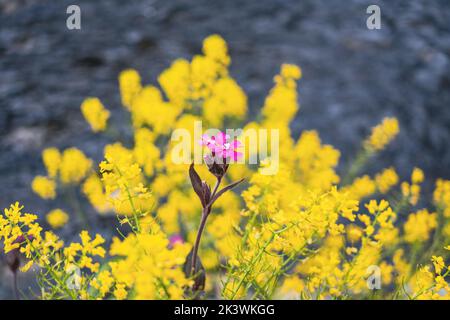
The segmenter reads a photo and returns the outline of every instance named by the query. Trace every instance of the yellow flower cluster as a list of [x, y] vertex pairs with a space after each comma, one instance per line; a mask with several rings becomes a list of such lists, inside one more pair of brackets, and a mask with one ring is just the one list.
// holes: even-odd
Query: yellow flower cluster
[[[72, 243], [67, 246], [53, 232], [42, 232], [42, 228], [37, 221], [37, 215], [22, 212], [23, 208], [18, 202], [4, 210], [4, 215], [0, 215], [0, 240], [3, 240], [5, 253], [18, 250], [27, 258], [28, 262], [20, 268], [22, 272], [26, 272], [34, 265], [43, 271], [39, 275], [40, 283], [46, 283], [46, 287], [41, 292], [43, 298], [67, 298], [76, 299], [87, 295], [87, 288], [91, 272], [97, 272], [100, 266], [98, 262], [94, 262], [93, 258], [97, 256], [104, 259], [105, 249], [101, 246], [105, 240], [98, 234], [93, 241], [86, 230], [80, 233], [81, 243]], [[80, 270], [79, 274], [75, 274], [76, 278], [73, 288], [68, 283], [68, 278], [74, 276], [73, 270]]]
[[390, 191], [392, 187], [398, 184], [399, 178], [394, 168], [391, 167], [384, 170], [379, 175], [378, 173], [375, 177], [375, 181], [378, 189], [382, 194], [385, 194]]
[[92, 167], [92, 160], [86, 157], [82, 151], [76, 148], [70, 148], [61, 153], [57, 148], [49, 148], [42, 151], [42, 156], [44, 164], [47, 170], [47, 176], [36, 176], [32, 182], [32, 190], [44, 199], [54, 199], [56, 196], [57, 181], [65, 185], [72, 184], [79, 184], [87, 175]]
[[82, 191], [96, 211], [102, 214], [104, 214], [112, 210], [112, 206], [109, 200], [107, 195], [104, 190], [104, 186], [99, 176], [95, 172], [86, 179], [82, 186]]
[[394, 168], [391, 167], [383, 170], [383, 171], [375, 175], [374, 180], [368, 175], [364, 175], [360, 177], [356, 177], [351, 184], [343, 187], [341, 191], [348, 193], [353, 199], [358, 200], [371, 196], [377, 193], [385, 194], [389, 192], [394, 186], [398, 184], [399, 178]]
[[69, 222], [69, 217], [67, 213], [60, 209], [55, 209], [46, 214], [46, 219], [47, 223], [53, 228], [56, 229], [60, 228], [67, 224], [68, 220]]
[[80, 233], [81, 243], [72, 243], [68, 246], [64, 248], [64, 255], [68, 263], [75, 263], [80, 268], [86, 268], [94, 272], [98, 272], [100, 265], [98, 262], [94, 262], [92, 258], [94, 256], [104, 257], [106, 252], [104, 248], [101, 246], [105, 241], [102, 236], [97, 234], [93, 240], [86, 230]]
[[427, 209], [423, 209], [414, 214], [410, 214], [404, 226], [405, 238], [406, 241], [411, 243], [418, 242], [424, 242], [429, 239], [430, 234], [437, 226], [437, 213], [429, 213]]
[[431, 256], [432, 267], [428, 265], [421, 267], [417, 273], [415, 274], [411, 283], [411, 287], [408, 293], [408, 298], [422, 300], [450, 300], [450, 289], [449, 280], [450, 270], [443, 257], [441, 256]]
[[168, 248], [169, 241], [161, 231], [154, 230], [150, 233], [146, 233], [132, 234], [122, 241], [115, 237], [111, 246], [110, 253], [113, 256], [117, 256], [117, 260], [109, 262], [110, 271], [106, 270], [99, 273], [98, 277], [94, 279], [92, 286], [101, 292], [99, 298], [103, 298], [104, 296], [112, 291], [113, 295], [118, 299], [123, 299], [130, 295], [135, 299], [181, 299], [183, 296], [183, 288], [191, 283], [186, 278], [181, 268], [185, 258], [189, 251], [190, 246], [186, 244], [177, 244], [171, 249]]
[[225, 41], [219, 35], [213, 35], [205, 39], [203, 46], [203, 55], [196, 55], [191, 62], [183, 59], [176, 60], [168, 69], [162, 72], [158, 79], [160, 85], [169, 101], [163, 99], [163, 93], [155, 86], [149, 85], [142, 87], [140, 77], [137, 71], [129, 69], [121, 73], [119, 79], [122, 103], [131, 113], [134, 125], [137, 129], [146, 126], [151, 128], [155, 139], [160, 135], [167, 135], [181, 120], [180, 115], [183, 110], [190, 110], [196, 113], [201, 112], [204, 120], [210, 125], [220, 127], [226, 119], [244, 119], [247, 109], [247, 99], [245, 94], [239, 86], [228, 74], [227, 68], [230, 62]]
[[450, 180], [437, 179], [436, 186], [433, 196], [434, 201], [436, 204], [438, 206], [443, 210], [445, 217], [450, 218]]
[[37, 176], [33, 179], [32, 184], [32, 190], [42, 198], [45, 199], [54, 199], [56, 196], [56, 184], [53, 180], [43, 176]]
[[422, 170], [418, 168], [414, 168], [412, 173], [411, 176], [411, 183], [405, 182], [401, 183], [401, 188], [403, 196], [413, 205], [416, 205], [419, 199], [421, 187], [420, 186], [424, 179], [424, 175]]
[[76, 148], [69, 148], [62, 153], [60, 166], [59, 167], [60, 178], [63, 184], [76, 184], [81, 182], [87, 175], [92, 167], [92, 161], [85, 156], [83, 152]]
[[82, 113], [86, 120], [90, 125], [93, 131], [96, 132], [104, 131], [106, 128], [108, 119], [110, 116], [110, 112], [107, 110], [105, 108], [99, 99], [91, 97], [92, 98], [86, 98], [81, 105], [81, 109]]
[[42, 153], [42, 158], [45, 166], [47, 170], [48, 176], [51, 178], [56, 178], [61, 164], [61, 155], [58, 149], [54, 148], [46, 148]]
[[[382, 200], [381, 202], [371, 201], [365, 205], [369, 214], [358, 214], [358, 219], [361, 224], [361, 228], [351, 223], [347, 228], [347, 240], [341, 235], [332, 235], [326, 239], [319, 251], [297, 266], [296, 271], [303, 278], [308, 280], [301, 283], [310, 294], [309, 298], [326, 298], [327, 296], [338, 297], [351, 293], [355, 295], [360, 294], [367, 288], [365, 279], [369, 267], [378, 263], [383, 245], [392, 245], [392, 240], [396, 235], [396, 230], [393, 225], [396, 215], [389, 206], [387, 201]], [[355, 216], [348, 216], [344, 211], [343, 216], [356, 223]], [[291, 277], [298, 277], [295, 272]], [[386, 268], [387, 266], [382, 264], [380, 267]], [[281, 291], [285, 290], [282, 286]]]
[[370, 136], [365, 142], [365, 146], [367, 150], [379, 151], [383, 149], [399, 132], [399, 126], [398, 122], [396, 118], [385, 118], [380, 125], [373, 128]]
[[[310, 253], [316, 244], [321, 242], [326, 236], [337, 237], [344, 232], [344, 225], [338, 222], [340, 217], [345, 217], [353, 222], [355, 218], [354, 212], [358, 211], [358, 202], [350, 199], [333, 188], [327, 192], [305, 192], [297, 189], [298, 194], [292, 197], [296, 200], [284, 202], [283, 195], [269, 189], [274, 186], [274, 182], [270, 182], [265, 178], [269, 177], [255, 175], [252, 179], [252, 186], [242, 194], [250, 210], [249, 214], [251, 223], [243, 233], [243, 239], [238, 244], [234, 251], [234, 256], [229, 260], [232, 269], [223, 291], [225, 298], [236, 298], [246, 294], [250, 286], [261, 287], [260, 292], [262, 298], [268, 298], [274, 291], [279, 277], [296, 263], [299, 256]], [[261, 191], [256, 193], [255, 186]]]
[[148, 189], [144, 186], [145, 180], [140, 167], [134, 160], [132, 151], [127, 149], [120, 144], [108, 145], [105, 149], [105, 161], [100, 162], [100, 171], [102, 175], [102, 181], [108, 201], [109, 201], [117, 214], [122, 215], [133, 215], [137, 219], [138, 216], [147, 214], [152, 207], [152, 203], [148, 200], [152, 197]]
[[[120, 223], [132, 227], [119, 231], [121, 238], [113, 238], [107, 258], [103, 238], [98, 235], [93, 238], [85, 231], [80, 234], [81, 242], [65, 245], [51, 231], [43, 235], [35, 215], [22, 214], [19, 204], [11, 206], [0, 219], [0, 234], [6, 252], [21, 250], [30, 261], [25, 270], [34, 264], [43, 270], [43, 298], [102, 299], [181, 299], [193, 280], [183, 272], [183, 266], [194, 241], [202, 208], [188, 180], [188, 165], [175, 164], [170, 156], [175, 147], [169, 136], [174, 129], [183, 128], [193, 134], [195, 122], [201, 120], [205, 127], [279, 130], [279, 171], [274, 175], [265, 175], [263, 171], [277, 160], [269, 156], [261, 159], [259, 167], [236, 164], [230, 165], [227, 176], [234, 181], [246, 177], [247, 185], [241, 193], [227, 192], [215, 203], [202, 238], [199, 255], [206, 270], [206, 290], [210, 297], [231, 299], [244, 298], [264, 299], [268, 298], [327, 299], [371, 298], [432, 299], [449, 298], [448, 271], [450, 228], [450, 181], [437, 180], [432, 209], [417, 208], [424, 174], [419, 168], [413, 170], [410, 181], [402, 181], [392, 166], [372, 176], [360, 173], [373, 153], [382, 151], [399, 132], [398, 120], [386, 117], [362, 143], [363, 149], [346, 175], [338, 175], [340, 151], [322, 141], [317, 130], [303, 131], [298, 138], [291, 135], [290, 126], [298, 110], [297, 81], [303, 76], [300, 67], [283, 64], [260, 112], [253, 122], [244, 122], [247, 115], [247, 96], [227, 71], [231, 61], [226, 43], [219, 35], [212, 35], [204, 40], [202, 53], [189, 60], [179, 58], [158, 76], [158, 85], [143, 85], [138, 71], [128, 69], [118, 75], [122, 104], [130, 112], [134, 143], [118, 141], [104, 146], [104, 159], [97, 168], [79, 149], [71, 148], [61, 152], [54, 148], [45, 149], [42, 155], [47, 174], [34, 178], [32, 189], [44, 199], [55, 199], [57, 185], [68, 187], [81, 186], [82, 193], [95, 210], [102, 214], [114, 211]], [[109, 114], [97, 98], [87, 98], [80, 109], [94, 131], [105, 130]], [[47, 222], [55, 229], [67, 223], [67, 215], [57, 209], [47, 214]], [[75, 268], [81, 269], [81, 275], [74, 278], [79, 288], [75, 291], [64, 284]], [[206, 165], [195, 166], [200, 176], [212, 184]], [[368, 281], [380, 275], [380, 289], [373, 292]], [[259, 152], [243, 137], [246, 156]], [[173, 236], [184, 241], [172, 242]]]
[[336, 185], [340, 179], [334, 169], [337, 165], [340, 157], [340, 152], [329, 145], [322, 145], [318, 133], [315, 131], [307, 131], [302, 133], [302, 134], [295, 146], [293, 158], [297, 157], [298, 168], [296, 174], [303, 185], [307, 188], [325, 190], [329, 189], [331, 185]]
[[274, 79], [275, 85], [266, 99], [261, 114], [269, 121], [275, 123], [287, 123], [291, 121], [298, 110], [297, 97], [297, 93], [296, 86], [297, 88], [296, 80], [300, 79], [302, 74], [300, 68], [294, 65], [286, 64], [282, 64], [280, 74], [276, 75]]
[[132, 109], [132, 103], [137, 94], [142, 90], [141, 80], [140, 76], [137, 71], [132, 69], [129, 69], [122, 72], [119, 77], [120, 93], [121, 93], [122, 103], [127, 109]]

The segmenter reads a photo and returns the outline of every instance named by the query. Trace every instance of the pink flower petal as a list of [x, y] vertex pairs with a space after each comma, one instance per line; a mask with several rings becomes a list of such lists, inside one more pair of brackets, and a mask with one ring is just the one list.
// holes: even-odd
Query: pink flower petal
[[243, 153], [241, 152], [234, 151], [233, 158], [234, 161], [236, 161], [240, 159], [241, 157], [242, 159]]
[[234, 140], [232, 143], [232, 144], [235, 149], [241, 147], [242, 145], [242, 143], [238, 140]]

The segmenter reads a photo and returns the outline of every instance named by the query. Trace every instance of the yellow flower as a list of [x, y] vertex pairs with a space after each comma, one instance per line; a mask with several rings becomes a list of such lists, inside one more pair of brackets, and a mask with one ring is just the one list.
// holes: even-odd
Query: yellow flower
[[364, 176], [356, 178], [352, 183], [351, 185], [343, 187], [342, 190], [343, 193], [348, 193], [350, 197], [356, 200], [360, 200], [361, 199], [369, 196], [373, 194], [376, 190], [376, 185], [374, 181], [367, 175], [364, 175]]
[[64, 151], [62, 157], [60, 168], [60, 175], [61, 181], [65, 184], [76, 184], [86, 177], [92, 166], [92, 161], [85, 156], [83, 152], [76, 148], [69, 148]]
[[142, 90], [140, 75], [136, 70], [130, 69], [126, 70], [122, 71], [119, 77], [119, 81], [122, 104], [129, 110], [131, 110], [134, 97]]
[[45, 199], [54, 199], [56, 196], [56, 184], [53, 180], [43, 176], [37, 176], [33, 179], [32, 184], [32, 190], [42, 198]]
[[98, 233], [93, 240], [86, 230], [84, 230], [80, 233], [81, 243], [72, 243], [63, 250], [64, 257], [65, 257], [68, 263], [76, 262], [77, 266], [82, 269], [85, 268], [93, 272], [98, 272], [100, 265], [98, 262], [94, 262], [93, 257], [98, 256], [104, 258], [106, 251], [101, 245], [106, 241]]
[[446, 217], [450, 217], [450, 180], [448, 180], [438, 179], [436, 182], [436, 186], [435, 190], [433, 194], [433, 199], [436, 205], [444, 211], [444, 216]]
[[42, 156], [44, 164], [47, 170], [49, 177], [54, 178], [56, 177], [58, 172], [61, 161], [61, 155], [58, 149], [54, 148], [47, 148], [42, 152]]
[[187, 108], [191, 105], [188, 102], [191, 94], [191, 90], [189, 81], [190, 77], [190, 66], [188, 61], [183, 59], [176, 59], [169, 68], [165, 70], [159, 75], [158, 80], [161, 87], [164, 91], [170, 102], [171, 103], [181, 109]]
[[125, 289], [125, 285], [123, 284], [117, 284], [116, 287], [115, 291], [114, 289], [114, 294], [115, 298], [119, 300], [123, 300], [126, 299], [128, 294], [126, 290]]
[[401, 188], [403, 196], [408, 199], [408, 202], [412, 205], [416, 205], [418, 202], [420, 195], [421, 188], [419, 183], [423, 182], [424, 176], [422, 170], [418, 168], [414, 168], [413, 173], [412, 171], [411, 177], [412, 183], [410, 184], [406, 182], [401, 183]]
[[289, 78], [298, 80], [299, 79], [302, 77], [302, 73], [300, 67], [297, 66], [292, 64], [283, 64], [281, 70], [281, 76], [284, 78], [289, 79]]
[[98, 132], [106, 130], [107, 121], [111, 113], [106, 109], [98, 98], [93, 97], [91, 98], [86, 98], [81, 105], [81, 110], [84, 117], [91, 127], [94, 132]]
[[119, 143], [112, 145], [105, 146], [105, 161], [100, 162], [100, 172], [102, 176], [102, 181], [107, 199], [116, 213], [120, 215], [142, 215], [147, 213], [153, 208], [153, 202], [149, 200], [152, 196], [147, 187], [144, 186], [144, 176], [140, 167], [135, 161], [133, 151], [125, 148]]
[[399, 132], [399, 126], [398, 122], [396, 118], [384, 118], [381, 124], [378, 125], [372, 129], [372, 132], [368, 139], [365, 142], [365, 146], [368, 151], [378, 151], [383, 149], [390, 141], [394, 139]]
[[399, 178], [395, 170], [391, 167], [378, 174], [375, 176], [375, 180], [377, 187], [380, 192], [384, 194], [388, 192], [391, 188], [397, 184], [399, 180]]
[[392, 273], [393, 275], [394, 267], [384, 261], [380, 264], [381, 273], [382, 277], [382, 283], [385, 285], [391, 284], [393, 277]]
[[[294, 152], [297, 158], [298, 164], [297, 173], [299, 180], [303, 185], [313, 189], [328, 190], [333, 185], [339, 182], [340, 178], [335, 171], [340, 156], [340, 152], [329, 145], [323, 145], [317, 132], [318, 131], [304, 131], [301, 135], [295, 147]], [[289, 157], [292, 158], [292, 151], [289, 149]]]
[[442, 256], [434, 256], [433, 254], [432, 259], [432, 261], [436, 272], [437, 274], [441, 274], [442, 270], [446, 267], [445, 266], [444, 260]]
[[69, 218], [68, 214], [62, 210], [60, 209], [55, 209], [46, 214], [46, 220], [51, 227], [55, 229], [61, 228], [62, 227], [68, 222]]
[[[134, 285], [135, 299], [181, 299], [184, 286], [191, 282], [186, 278], [181, 268], [190, 249], [190, 245], [184, 244], [179, 244], [170, 249], [168, 246], [169, 242], [164, 233], [159, 230], [154, 229], [151, 234], [130, 234], [125, 239], [121, 240], [114, 238], [110, 250], [111, 256], [116, 256], [115, 260], [109, 263], [112, 275], [118, 284], [114, 293], [117, 298], [125, 298], [127, 294], [124, 286], [130, 286]], [[164, 285], [164, 290], [160, 290], [162, 285]]]
[[373, 215], [383, 211], [387, 209], [389, 206], [389, 202], [385, 200], [381, 200], [378, 205], [376, 201], [377, 200], [370, 200], [369, 204], [367, 204], [364, 206], [368, 209], [369, 213], [373, 214]]
[[424, 179], [424, 175], [423, 171], [419, 168], [414, 168], [411, 176], [411, 180], [413, 184], [418, 184], [422, 183]]
[[227, 53], [227, 45], [223, 38], [216, 34], [207, 37], [203, 43], [203, 53], [208, 57], [221, 63], [226, 66], [228, 66], [230, 62], [230, 58]]
[[410, 243], [413, 243], [417, 241], [422, 242], [428, 240], [431, 231], [435, 229], [437, 225], [437, 217], [436, 213], [429, 213], [427, 209], [423, 209], [414, 214], [414, 213], [410, 214], [405, 224], [404, 223], [405, 240]]
[[24, 273], [28, 271], [33, 265], [33, 261], [31, 260], [29, 261], [24, 265], [20, 268], [20, 271]]
[[268, 122], [287, 124], [294, 116], [299, 108], [297, 100], [297, 88], [296, 81], [301, 77], [301, 73], [299, 67], [292, 65], [283, 64], [279, 75], [275, 76], [274, 80], [275, 84], [265, 101], [264, 105], [261, 112]]
[[283, 294], [283, 298], [288, 298], [299, 299], [300, 297], [300, 293], [305, 289], [305, 285], [304, 283], [298, 276], [294, 275], [289, 275], [291, 276], [286, 277], [279, 291]]
[[91, 204], [99, 213], [103, 214], [111, 210], [112, 208], [104, 189], [101, 179], [94, 173], [87, 178], [83, 184], [82, 191], [86, 196]]
[[111, 274], [110, 271], [104, 270], [103, 270], [98, 273], [97, 277], [92, 280], [90, 284], [94, 288], [98, 290], [100, 295], [100, 298], [103, 298], [110, 290], [114, 283], [114, 279]]
[[361, 239], [363, 233], [362, 232], [361, 228], [357, 226], [354, 224], [349, 224], [346, 229], [347, 229], [347, 232], [346, 232], [348, 240], [353, 243], [359, 241], [357, 240]]
[[246, 116], [247, 108], [247, 98], [244, 92], [234, 80], [228, 77], [220, 79], [213, 85], [211, 95], [210, 97], [206, 99], [203, 105], [203, 115], [212, 127], [221, 127], [224, 119], [226, 118], [241, 119]]
[[138, 93], [136, 95], [132, 103], [132, 113], [133, 123], [136, 128], [142, 127], [144, 125], [151, 126], [153, 130], [157, 135], [162, 134], [167, 134], [173, 128], [175, 121], [181, 110], [173, 105], [164, 101], [161, 93], [159, 89], [153, 86], [146, 86]]

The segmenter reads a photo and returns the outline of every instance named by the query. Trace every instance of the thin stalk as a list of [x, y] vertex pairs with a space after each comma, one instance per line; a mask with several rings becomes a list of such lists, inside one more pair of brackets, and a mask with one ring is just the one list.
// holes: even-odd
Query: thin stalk
[[272, 233], [271, 237], [268, 240], [259, 251], [256, 256], [255, 259], [252, 259], [243, 276], [240, 280], [230, 299], [231, 300], [233, 300], [237, 294], [240, 288], [243, 284], [254, 265], [260, 258], [266, 249], [275, 237], [275, 233]]
[[76, 187], [71, 185], [66, 188], [66, 192], [68, 200], [72, 207], [72, 209], [78, 217], [78, 218], [82, 224], [86, 227], [88, 227], [88, 221], [87, 216], [83, 209], [82, 208], [75, 188]]
[[192, 276], [195, 272], [195, 268], [197, 261], [197, 256], [201, 237], [205, 227], [208, 214], [207, 215], [206, 209], [207, 208], [203, 209], [202, 214], [200, 225], [197, 234], [193, 249], [192, 263], [191, 268], [191, 274]]
[[363, 167], [365, 166], [371, 155], [371, 152], [366, 150], [367, 149], [361, 149], [363, 150], [359, 151], [354, 162], [351, 164], [349, 169], [347, 173], [342, 180], [342, 186], [349, 185], [354, 179]]
[[[125, 188], [127, 195], [129, 201], [133, 212], [133, 216], [135, 224], [135, 227], [131, 226], [134, 232], [136, 227], [137, 233], [141, 232], [140, 231], [140, 225], [139, 220], [138, 213], [135, 207], [133, 199], [130, 191], [127, 184], [126, 186], [125, 184]], [[120, 177], [124, 177], [123, 176], [118, 166], [114, 166], [117, 171], [118, 172]]]
[[[54, 270], [52, 269], [51, 265], [44, 264], [44, 266], [43, 266], [59, 286], [58, 290], [59, 289], [66, 293], [67, 294], [74, 300], [76, 300], [77, 296], [69, 289], [67, 287], [56, 274]], [[34, 246], [30, 240], [28, 238], [26, 235], [25, 240], [30, 247], [31, 247], [33, 252], [34, 252], [37, 259], [35, 260], [31, 255], [31, 259], [35, 262], [37, 260], [41, 259], [42, 255], [40, 253]]]
[[[197, 263], [197, 256], [199, 248], [201, 237], [205, 227], [207, 219], [211, 211], [211, 205], [209, 205], [202, 209], [202, 215], [200, 225], [197, 234], [193, 249], [193, 252], [191, 268], [191, 274], [192, 276], [195, 272], [195, 268]], [[217, 178], [217, 181], [213, 190], [211, 197], [211, 199], [213, 199], [216, 193], [221, 182], [221, 178]]]

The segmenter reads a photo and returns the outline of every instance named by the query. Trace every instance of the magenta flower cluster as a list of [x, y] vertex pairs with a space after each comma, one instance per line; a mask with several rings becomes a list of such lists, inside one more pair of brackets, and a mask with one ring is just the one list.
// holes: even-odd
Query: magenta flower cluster
[[230, 139], [230, 135], [224, 133], [224, 132], [220, 132], [214, 136], [210, 136], [206, 134], [203, 135], [200, 144], [207, 147], [211, 152], [213, 158], [218, 159], [226, 159], [227, 163], [229, 159], [235, 161], [239, 160], [243, 155], [241, 151], [236, 150], [242, 146], [241, 142], [236, 139]]

